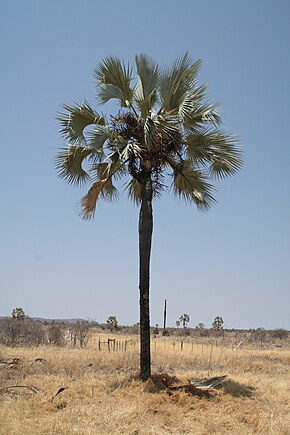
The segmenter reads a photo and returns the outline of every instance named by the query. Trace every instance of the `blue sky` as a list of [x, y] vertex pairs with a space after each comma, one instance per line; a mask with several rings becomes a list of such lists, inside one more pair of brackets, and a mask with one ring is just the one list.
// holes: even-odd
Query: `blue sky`
[[68, 318], [77, 317], [104, 322], [109, 315], [116, 315], [121, 324], [132, 324], [138, 322], [138, 242], [137, 233], [138, 211], [124, 193], [116, 204], [100, 203], [94, 221], [84, 222], [77, 215], [76, 204], [86, 190], [69, 187], [55, 174], [53, 156], [64, 143], [58, 132], [57, 112], [61, 110], [61, 104], [87, 99], [94, 105], [95, 87], [92, 72], [97, 63], [110, 53], [132, 62], [136, 53], [147, 53], [163, 65], [170, 64], [177, 55], [188, 51], [194, 60], [202, 58], [200, 81], [207, 84], [209, 98], [221, 102], [224, 128], [239, 137], [244, 155], [244, 168], [235, 176], [217, 184], [217, 205], [205, 214], [200, 214], [195, 207], [186, 205], [169, 194], [154, 203], [154, 233], [151, 278], [151, 324], [162, 323], [164, 298], [168, 300], [168, 323], [172, 325], [184, 311], [190, 315], [190, 327], [202, 322], [209, 327], [216, 315], [223, 316], [227, 328], [290, 328], [290, 201], [289, 197], [290, 177], [289, 165], [290, 155], [288, 124], [290, 91], [289, 81], [290, 1], [249, 0], [159, 1], [113, 1], [109, 2], [64, 0], [46, 2], [1, 0], [0, 5], [1, 85], [1, 194], [0, 315], [10, 315], [13, 308], [20, 305], [28, 315], [52, 318]]

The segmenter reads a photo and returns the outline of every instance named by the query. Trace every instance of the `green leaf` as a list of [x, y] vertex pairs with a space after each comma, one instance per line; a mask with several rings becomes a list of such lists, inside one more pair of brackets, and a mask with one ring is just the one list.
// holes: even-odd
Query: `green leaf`
[[149, 115], [149, 111], [152, 109], [156, 102], [158, 96], [157, 91], [159, 83], [159, 75], [158, 66], [152, 59], [142, 53], [141, 55], [135, 57], [136, 64], [139, 80], [135, 88], [135, 100], [139, 108], [142, 117], [144, 118]]
[[87, 182], [90, 178], [88, 174], [82, 167], [83, 161], [95, 151], [86, 147], [78, 146], [71, 146], [56, 154], [55, 161], [55, 166], [58, 173], [59, 177], [64, 179], [70, 184], [75, 184], [81, 186]]
[[[95, 70], [94, 75], [97, 81], [97, 89], [100, 85], [99, 97], [101, 102], [106, 100], [107, 101], [111, 98], [116, 98], [120, 100], [125, 107], [130, 105], [133, 95], [133, 89], [129, 86], [132, 79], [131, 74], [131, 70], [129, 66], [121, 62], [118, 58], [113, 56], [109, 56], [102, 61]], [[118, 89], [118, 92], [116, 96], [116, 89]], [[107, 88], [107, 91], [104, 89]]]
[[187, 142], [187, 153], [189, 158], [197, 162], [209, 163], [209, 175], [213, 177], [224, 178], [237, 172], [241, 168], [242, 164], [241, 152], [239, 148], [237, 140], [233, 136], [224, 134], [219, 130], [214, 131], [208, 131], [203, 134], [194, 134], [188, 135], [186, 142]]
[[105, 121], [103, 117], [96, 112], [90, 107], [88, 103], [83, 103], [85, 104], [73, 106], [65, 105], [63, 107], [66, 111], [66, 113], [60, 113], [57, 118], [60, 122], [62, 128], [60, 130], [61, 134], [71, 143], [73, 144], [81, 142], [85, 139], [83, 132], [86, 127], [90, 125], [96, 124], [101, 125], [105, 125]]
[[100, 181], [104, 179], [109, 179], [113, 177], [116, 179], [120, 179], [124, 175], [127, 173], [126, 168], [123, 161], [119, 158], [119, 154], [116, 152], [109, 157], [111, 161], [107, 162], [98, 163], [92, 166], [90, 173], [91, 173], [92, 178], [96, 180], [96, 181]]
[[196, 86], [195, 88], [188, 92], [184, 94], [184, 98], [180, 101], [178, 112], [179, 116], [183, 121], [187, 121], [191, 120], [194, 114], [198, 108], [205, 97], [205, 94], [206, 86], [204, 85], [200, 86]]
[[217, 129], [221, 121], [220, 115], [217, 109], [218, 105], [217, 103], [210, 103], [204, 102], [204, 103], [197, 105], [192, 112], [187, 115], [183, 120], [185, 128], [195, 133], [200, 129], [208, 129], [213, 127]]
[[104, 104], [110, 100], [111, 99], [117, 99], [121, 105], [127, 107], [127, 105], [124, 101], [123, 91], [122, 93], [121, 89], [114, 85], [109, 84], [107, 85], [100, 85], [97, 90], [97, 94], [100, 104]]
[[196, 85], [196, 76], [200, 67], [201, 61], [199, 60], [192, 64], [191, 63], [189, 55], [186, 53], [183, 57], [177, 58], [172, 67], [164, 72], [161, 79], [160, 94], [162, 102], [162, 107], [163, 111], [173, 111], [177, 113], [188, 92], [190, 92]]
[[193, 166], [192, 161], [185, 160], [181, 162], [177, 162], [172, 159], [168, 159], [168, 161], [173, 170], [173, 181], [172, 185], [174, 194], [184, 199], [185, 201], [194, 202], [201, 211], [206, 211], [215, 201], [214, 197], [212, 196], [213, 186], [207, 182], [203, 174]]
[[145, 121], [144, 128], [144, 137], [147, 148], [150, 148], [153, 143], [157, 133], [156, 124], [155, 124], [153, 119], [149, 116], [147, 116]]
[[94, 128], [89, 132], [88, 133], [87, 138], [88, 136], [88, 146], [89, 146], [97, 151], [102, 151], [105, 142], [112, 137], [112, 133], [109, 128], [108, 126], [96, 126], [98, 127]]

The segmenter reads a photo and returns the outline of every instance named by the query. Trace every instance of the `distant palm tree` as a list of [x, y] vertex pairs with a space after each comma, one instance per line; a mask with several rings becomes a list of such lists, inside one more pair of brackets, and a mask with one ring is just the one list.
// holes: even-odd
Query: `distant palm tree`
[[71, 184], [82, 185], [89, 181], [92, 185], [80, 202], [81, 214], [84, 220], [94, 217], [97, 199], [114, 200], [119, 194], [114, 182], [127, 177], [126, 184], [127, 192], [134, 202], [140, 205], [139, 226], [139, 250], [140, 328], [140, 373], [142, 381], [148, 379], [151, 373], [149, 304], [149, 279], [151, 247], [153, 224], [152, 201], [166, 189], [171, 188], [174, 194], [189, 202], [195, 203], [200, 210], [205, 211], [215, 202], [213, 195], [213, 186], [208, 182], [212, 177], [223, 178], [236, 172], [241, 167], [241, 158], [236, 142], [233, 137], [220, 130], [220, 119], [216, 104], [208, 103], [205, 96], [206, 86], [198, 84], [197, 75], [201, 61], [192, 62], [187, 54], [178, 58], [170, 68], [162, 69], [148, 56], [142, 54], [135, 57], [136, 69], [135, 80], [133, 74], [133, 69], [115, 57], [106, 57], [95, 70], [98, 102], [102, 104], [114, 99], [118, 101], [119, 107], [117, 114], [106, 117], [98, 113], [86, 102], [79, 105], [64, 105], [65, 112], [60, 114], [61, 132], [68, 143], [56, 157], [56, 166], [59, 176]]
[[184, 329], [185, 327], [186, 329], [187, 324], [190, 320], [190, 318], [188, 314], [185, 313], [183, 314], [179, 317], [179, 320], [182, 324]]

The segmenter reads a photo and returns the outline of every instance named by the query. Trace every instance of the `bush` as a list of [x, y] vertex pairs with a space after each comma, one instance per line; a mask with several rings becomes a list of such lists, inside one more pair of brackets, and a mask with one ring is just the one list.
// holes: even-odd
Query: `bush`
[[54, 323], [51, 323], [47, 329], [47, 338], [50, 345], [61, 346], [64, 344], [64, 332], [62, 326], [58, 324]]
[[41, 323], [27, 318], [20, 321], [16, 318], [5, 318], [1, 319], [0, 326], [0, 342], [9, 346], [22, 345], [28, 345], [26, 346], [45, 344], [46, 340], [45, 328]]

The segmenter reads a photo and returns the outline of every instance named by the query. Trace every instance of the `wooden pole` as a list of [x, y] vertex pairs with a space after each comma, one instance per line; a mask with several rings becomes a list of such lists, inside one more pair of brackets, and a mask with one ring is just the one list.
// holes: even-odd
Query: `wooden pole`
[[166, 328], [166, 324], [167, 308], [167, 302], [165, 298], [164, 307], [164, 317], [163, 328], [164, 332]]

